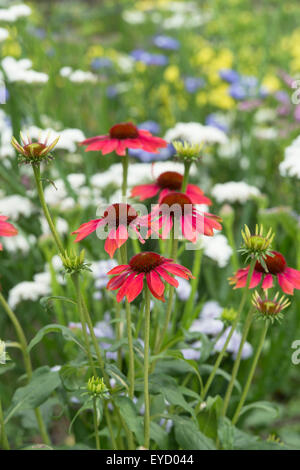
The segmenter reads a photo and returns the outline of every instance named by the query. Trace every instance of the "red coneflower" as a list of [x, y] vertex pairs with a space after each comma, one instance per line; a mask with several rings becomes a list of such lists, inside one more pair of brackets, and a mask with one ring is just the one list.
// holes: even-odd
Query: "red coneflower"
[[114, 151], [119, 155], [124, 156], [126, 152], [126, 148], [138, 148], [153, 153], [158, 153], [158, 148], [167, 147], [167, 142], [161, 138], [155, 137], [148, 131], [139, 129], [131, 122], [121, 123], [115, 125], [109, 130], [109, 134], [89, 138], [80, 143], [80, 145], [88, 145], [85, 151], [101, 151], [103, 155], [107, 154]]
[[[5, 221], [9, 218], [6, 216], [0, 215], [0, 236], [9, 237], [11, 237], [17, 235], [18, 231], [11, 223]], [[1, 242], [0, 245], [0, 251], [4, 250], [3, 249]]]
[[186, 239], [194, 243], [198, 240], [199, 235], [203, 234], [207, 236], [214, 236], [214, 229], [221, 231], [222, 227], [220, 223], [223, 220], [218, 216], [197, 210], [188, 195], [180, 192], [171, 192], [164, 197], [159, 204], [154, 207], [149, 217], [151, 221], [157, 221], [162, 231], [161, 235], [163, 239], [168, 237], [168, 235], [172, 228], [175, 220], [179, 222], [182, 234]]
[[[254, 288], [262, 281], [262, 289], [268, 289], [273, 287], [273, 275], [277, 278], [279, 284], [283, 291], [287, 294], [293, 295], [294, 289], [300, 289], [300, 271], [288, 267], [287, 263], [283, 255], [276, 251], [271, 251], [273, 256], [267, 255], [264, 261], [268, 270], [267, 272], [258, 260], [256, 263], [249, 287]], [[249, 266], [238, 270], [233, 277], [230, 278], [230, 283], [234, 285], [234, 289], [241, 288], [246, 286]]]
[[[176, 191], [181, 191], [183, 180], [183, 175], [177, 172], [173, 171], [168, 171], [163, 173], [158, 177], [154, 183], [147, 184], [135, 186], [131, 191], [131, 197], [137, 197], [141, 201], [156, 196], [160, 191], [159, 200], [159, 204], [165, 196], [171, 192]], [[186, 193], [189, 197], [193, 204], [202, 204], [211, 205], [211, 200], [205, 196], [203, 191], [197, 186], [192, 184], [187, 185]]]
[[172, 274], [187, 279], [193, 278], [192, 274], [188, 269], [181, 265], [176, 263], [171, 259], [165, 258], [154, 252], [143, 252], [132, 257], [128, 265], [120, 265], [114, 268], [107, 273], [109, 275], [115, 275], [107, 284], [107, 290], [119, 290], [116, 298], [119, 303], [126, 295], [128, 302], [132, 302], [141, 292], [143, 288], [145, 279], [150, 291], [155, 298], [164, 302], [164, 294], [165, 286], [163, 280], [176, 288], [178, 287], [178, 281], [169, 274]]
[[105, 243], [105, 250], [112, 258], [117, 248], [125, 243], [129, 236], [129, 231], [132, 230], [138, 237], [141, 243], [146, 243], [138, 230], [142, 227], [146, 227], [146, 235], [148, 235], [149, 224], [148, 217], [140, 217], [133, 207], [124, 203], [117, 203], [108, 207], [101, 218], [92, 220], [81, 225], [76, 231], [72, 232], [72, 235], [77, 235], [75, 242], [79, 242], [93, 232], [97, 230], [98, 227], [107, 226], [108, 230], [108, 234]]

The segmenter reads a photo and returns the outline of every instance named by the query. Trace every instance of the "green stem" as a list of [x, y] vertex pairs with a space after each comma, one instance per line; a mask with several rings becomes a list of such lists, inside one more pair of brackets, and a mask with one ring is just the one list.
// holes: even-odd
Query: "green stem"
[[110, 436], [112, 443], [113, 450], [117, 450], [118, 449], [116, 441], [114, 435], [112, 427], [111, 420], [109, 414], [108, 405], [107, 407], [107, 402], [105, 402], [104, 407], [104, 413], [105, 417], [108, 427]]
[[96, 449], [99, 450], [101, 449], [100, 442], [99, 434], [98, 429], [97, 408], [96, 403], [96, 399], [94, 396], [93, 401], [93, 416], [94, 428], [96, 444]]
[[122, 196], [125, 197], [126, 197], [127, 191], [127, 185], [128, 169], [129, 161], [128, 154], [127, 154], [122, 157], [123, 174], [122, 191]]
[[[15, 329], [21, 347], [25, 368], [27, 374], [28, 382], [32, 376], [32, 366], [30, 357], [29, 353], [27, 349], [27, 341], [23, 330], [16, 316], [6, 301], [1, 292], [0, 293], [0, 302], [3, 308], [7, 314], [13, 325]], [[39, 429], [42, 437], [45, 444], [52, 445], [48, 435], [41, 413], [39, 408], [35, 408], [35, 413]]]
[[194, 277], [191, 282], [191, 291], [190, 296], [185, 306], [182, 319], [182, 323], [187, 329], [190, 325], [186, 322], [189, 320], [194, 307], [194, 301], [197, 290], [201, 268], [201, 263], [203, 254], [203, 250], [201, 249], [197, 249], [195, 255], [193, 266], [192, 273]]
[[4, 418], [3, 413], [1, 399], [0, 400], [0, 438], [1, 446], [3, 449], [4, 450], [10, 450], [10, 448], [9, 444], [5, 430]]
[[40, 167], [35, 165], [32, 165], [33, 170], [35, 178], [37, 189], [41, 205], [48, 224], [53, 236], [59, 252], [64, 256], [64, 248], [60, 238], [57, 232], [47, 205], [45, 200], [43, 188], [42, 183], [40, 176]]
[[232, 257], [231, 255], [232, 265], [235, 272], [239, 269], [239, 265], [236, 247], [233, 231], [233, 222], [224, 219], [224, 222], [225, 232], [227, 236], [229, 244], [232, 249]]
[[192, 162], [190, 161], [185, 161], [184, 164], [184, 175], [181, 190], [182, 193], [185, 193], [187, 188], [189, 175], [190, 168], [192, 164]]
[[237, 314], [223, 347], [217, 358], [214, 366], [209, 376], [203, 391], [202, 399], [205, 399], [216, 373], [222, 361], [227, 349], [227, 347], [233, 334], [235, 330], [239, 320], [245, 304], [248, 294], [249, 287], [253, 272], [255, 267], [256, 261], [255, 259], [252, 259], [250, 265], [246, 283], [243, 294]]
[[243, 392], [236, 410], [234, 415], [232, 419], [232, 423], [235, 425], [239, 417], [240, 412], [244, 404], [248, 394], [249, 390], [257, 365], [263, 346], [268, 329], [269, 325], [269, 321], [265, 321], [265, 323], [261, 333], [261, 336], [259, 342], [250, 370]]
[[241, 360], [243, 347], [246, 341], [253, 319], [254, 312], [252, 308], [249, 311], [245, 322], [241, 340], [236, 358], [233, 367], [230, 381], [228, 385], [225, 397], [222, 411], [222, 415], [225, 416], [228, 408], [233, 389], [234, 385], [238, 372]]
[[131, 311], [130, 306], [127, 300], [125, 300], [126, 315], [127, 331], [128, 340], [129, 358], [128, 378], [129, 382], [129, 396], [132, 400], [134, 396], [134, 385], [135, 373], [134, 354], [133, 343], [132, 332], [132, 328]]
[[150, 410], [149, 387], [149, 351], [150, 329], [150, 292], [147, 286], [145, 289], [145, 320], [144, 343], [144, 402], [145, 406], [144, 419], [144, 447], [149, 450], [150, 442]]

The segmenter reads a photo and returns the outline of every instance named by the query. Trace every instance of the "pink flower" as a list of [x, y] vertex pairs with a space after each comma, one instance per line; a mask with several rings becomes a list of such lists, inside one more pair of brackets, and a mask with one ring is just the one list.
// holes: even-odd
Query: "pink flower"
[[77, 230], [71, 233], [77, 235], [75, 242], [78, 242], [85, 238], [99, 227], [108, 227], [108, 234], [105, 243], [105, 250], [110, 256], [112, 258], [116, 250], [126, 242], [129, 236], [129, 231], [132, 230], [138, 237], [141, 243], [146, 243], [138, 230], [142, 227], [147, 228], [146, 232], [146, 236], [148, 236], [149, 230], [149, 226], [148, 217], [140, 217], [132, 206], [124, 203], [117, 203], [108, 207], [101, 218], [92, 220], [81, 225]]
[[119, 303], [125, 296], [130, 303], [142, 292], [145, 280], [150, 291], [155, 298], [164, 302], [164, 298], [165, 282], [177, 288], [179, 284], [177, 280], [171, 275], [175, 275], [187, 279], [193, 278], [191, 272], [183, 266], [175, 263], [172, 259], [165, 258], [154, 252], [144, 252], [136, 255], [131, 259], [128, 265], [120, 265], [114, 268], [106, 274], [115, 276], [107, 283], [107, 290], [119, 290], [116, 298]]
[[[159, 202], [168, 194], [173, 191], [181, 191], [183, 177], [180, 173], [172, 171], [168, 171], [161, 174], [154, 183], [147, 184], [135, 186], [131, 191], [131, 197], [137, 197], [141, 201], [151, 198], [155, 196], [160, 192], [159, 198]], [[197, 186], [192, 184], [187, 185], [186, 193], [194, 204], [204, 204], [211, 205], [211, 200], [205, 196], [203, 191]]]
[[[283, 291], [287, 294], [293, 295], [295, 289], [300, 289], [300, 271], [294, 269], [287, 266], [286, 260], [282, 254], [276, 251], [272, 251], [273, 256], [267, 256], [265, 261], [268, 271], [265, 270], [261, 264], [257, 261], [251, 279], [249, 288], [254, 288], [262, 281], [262, 289], [268, 289], [273, 287], [273, 277], [277, 278], [279, 284]], [[232, 285], [234, 285], [234, 289], [245, 287], [247, 283], [247, 278], [249, 270], [249, 266], [238, 270], [233, 277], [229, 278]]]
[[167, 147], [167, 142], [159, 137], [155, 137], [148, 131], [139, 129], [130, 122], [127, 123], [120, 123], [113, 126], [109, 131], [109, 135], [103, 135], [89, 138], [80, 143], [80, 145], [88, 145], [85, 151], [101, 151], [103, 155], [110, 153], [114, 151], [119, 155], [123, 156], [126, 152], [126, 148], [133, 148], [142, 149], [148, 152], [154, 153], [158, 153], [158, 148]]
[[219, 223], [223, 220], [218, 216], [208, 213], [198, 211], [187, 194], [176, 192], [171, 192], [162, 199], [160, 204], [156, 205], [149, 216], [151, 223], [155, 221], [159, 223], [159, 228], [162, 229], [161, 237], [166, 239], [175, 222], [180, 224], [182, 235], [188, 240], [194, 243], [196, 243], [200, 235], [213, 236], [214, 234], [214, 230], [221, 230], [223, 226]]
[[[9, 237], [11, 237], [17, 235], [18, 231], [13, 225], [5, 221], [9, 218], [0, 214], [0, 236]], [[0, 242], [0, 250], [3, 250], [2, 244]]]

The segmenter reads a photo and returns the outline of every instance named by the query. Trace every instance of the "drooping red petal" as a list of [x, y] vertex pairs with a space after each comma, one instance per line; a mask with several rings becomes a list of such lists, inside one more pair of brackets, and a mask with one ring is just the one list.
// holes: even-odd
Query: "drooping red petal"
[[121, 301], [127, 293], [128, 292], [128, 288], [136, 276], [136, 273], [131, 273], [124, 282], [122, 286], [117, 294], [116, 298], [117, 302], [121, 302]]
[[176, 288], [177, 288], [179, 284], [177, 280], [168, 274], [166, 270], [161, 266], [160, 266], [155, 269], [155, 270], [164, 280]]
[[159, 300], [165, 302], [165, 299], [163, 295], [159, 295], [154, 288], [151, 282], [150, 273], [148, 273], [146, 274], [147, 284], [149, 289], [153, 296]]
[[159, 187], [156, 183], [152, 183], [152, 184], [139, 185], [132, 188], [131, 193], [131, 197], [136, 198], [134, 197], [138, 197], [140, 201], [142, 201], [146, 199], [154, 197], [158, 192], [159, 191]]
[[124, 265], [119, 265], [113, 268], [108, 272], [107, 271], [107, 275], [112, 275], [119, 274], [125, 271], [126, 270], [130, 269], [130, 266], [128, 265], [126, 265], [122, 264]]
[[284, 272], [284, 274], [286, 278], [296, 289], [300, 289], [300, 271], [297, 270], [289, 267], [287, 267]]
[[115, 290], [121, 287], [125, 280], [128, 275], [128, 271], [124, 273], [114, 277], [108, 281], [106, 288], [109, 290]]
[[292, 283], [287, 279], [284, 273], [282, 274], [278, 274], [277, 276], [278, 282], [283, 291], [284, 292], [289, 295], [293, 295], [294, 291], [294, 287]]
[[144, 279], [145, 275], [146, 274], [142, 273], [138, 275], [137, 275], [129, 285], [127, 288], [127, 292], [126, 297], [129, 303], [133, 301], [141, 292], [143, 288]]
[[150, 283], [152, 288], [156, 293], [158, 296], [162, 296], [163, 293], [165, 288], [164, 284], [161, 279], [160, 277], [154, 269], [147, 274], [147, 278], [148, 286], [150, 281]]
[[188, 280], [191, 276], [189, 276], [185, 270], [184, 271], [180, 265], [165, 263], [161, 266], [168, 272], [176, 275], [180, 277], [184, 278]]
[[94, 219], [81, 225], [78, 229], [71, 233], [73, 235], [77, 235], [76, 239], [73, 241], [78, 242], [85, 238], [90, 234], [96, 230], [99, 225], [104, 225], [106, 222], [102, 219]]
[[213, 203], [212, 202], [209, 198], [205, 196], [202, 190], [197, 186], [192, 184], [188, 184], [187, 187], [186, 193], [190, 198], [193, 204], [203, 204], [210, 205]]
[[262, 285], [263, 290], [264, 289], [268, 289], [273, 287], [273, 279], [271, 274], [267, 274], [264, 278]]

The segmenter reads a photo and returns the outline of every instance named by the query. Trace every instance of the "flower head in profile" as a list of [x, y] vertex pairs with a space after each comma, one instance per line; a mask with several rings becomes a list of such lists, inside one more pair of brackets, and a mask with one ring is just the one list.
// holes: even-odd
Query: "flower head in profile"
[[172, 275], [187, 279], [193, 278], [192, 274], [188, 269], [181, 265], [176, 263], [171, 259], [165, 258], [154, 252], [142, 252], [132, 257], [128, 265], [120, 265], [114, 268], [106, 274], [113, 275], [107, 285], [107, 290], [118, 290], [116, 299], [120, 303], [125, 296], [129, 302], [131, 302], [142, 292], [145, 280], [150, 291], [155, 298], [164, 302], [164, 298], [165, 282], [177, 288], [179, 283]]
[[120, 123], [113, 126], [109, 131], [108, 135], [102, 135], [86, 139], [79, 145], [87, 145], [86, 151], [101, 151], [103, 155], [110, 153], [114, 151], [121, 156], [125, 156], [127, 148], [136, 149], [141, 149], [153, 153], [158, 153], [158, 149], [167, 146], [167, 142], [161, 138], [153, 136], [149, 131], [145, 130], [139, 129], [131, 122], [124, 123]]
[[256, 224], [255, 233], [252, 235], [247, 225], [245, 225], [244, 230], [241, 231], [244, 243], [242, 247], [239, 251], [246, 255], [247, 255], [246, 262], [254, 258], [267, 270], [267, 265], [266, 267], [265, 260], [266, 256], [272, 256], [270, 248], [276, 233], [272, 233], [272, 228], [269, 229], [268, 233], [264, 236], [264, 230], [262, 224], [260, 227]]
[[149, 225], [148, 218], [139, 216], [135, 209], [131, 206], [125, 203], [117, 203], [108, 207], [101, 218], [91, 220], [83, 224], [71, 234], [76, 236], [75, 242], [78, 242], [85, 238], [100, 227], [107, 228], [108, 232], [106, 239], [104, 248], [111, 258], [112, 258], [116, 250], [126, 242], [129, 236], [130, 231], [136, 235], [142, 244], [146, 242], [139, 231], [141, 227], [145, 227], [145, 236], [148, 235], [149, 229]]
[[[154, 183], [145, 184], [136, 186], [131, 190], [131, 197], [137, 198], [141, 201], [151, 198], [155, 196], [159, 193], [159, 202], [168, 194], [175, 191], [176, 192], [181, 191], [183, 180], [183, 175], [177, 172], [173, 171], [166, 171], [159, 176]], [[202, 204], [211, 205], [211, 200], [205, 196], [203, 191], [197, 186], [192, 184], [187, 185], [186, 193], [189, 197], [193, 204]]]
[[176, 151], [175, 157], [184, 162], [188, 162], [197, 161], [201, 159], [202, 158], [201, 153], [201, 152], [203, 148], [203, 144], [195, 143], [190, 143], [186, 141], [173, 141], [172, 143]]
[[[11, 223], [7, 222], [8, 217], [6, 216], [0, 215], [0, 236], [7, 237], [11, 237], [17, 235], [18, 231]], [[1, 242], [0, 245], [0, 251], [4, 250], [3, 249]]]
[[[258, 261], [256, 261], [254, 271], [251, 278], [249, 288], [256, 288], [262, 280], [262, 288], [266, 290], [273, 287], [273, 279], [276, 278], [280, 287], [286, 294], [293, 295], [295, 289], [300, 289], [300, 271], [289, 267], [283, 255], [276, 251], [272, 251], [264, 258], [264, 266]], [[250, 266], [238, 270], [233, 277], [229, 278], [230, 284], [234, 285], [234, 289], [245, 287], [247, 283], [247, 278]]]
[[283, 316], [282, 311], [289, 306], [291, 302], [283, 295], [280, 299], [278, 299], [279, 295], [278, 291], [273, 298], [268, 298], [267, 294], [265, 297], [260, 296], [256, 290], [252, 297], [252, 303], [259, 316], [267, 320], [269, 320], [273, 323], [276, 320], [280, 320]]
[[37, 165], [43, 160], [49, 160], [53, 159], [51, 154], [51, 150], [55, 147], [60, 137], [57, 137], [52, 143], [48, 143], [50, 135], [48, 134], [43, 143], [39, 137], [38, 142], [33, 142], [31, 138], [28, 135], [27, 142], [22, 133], [20, 133], [21, 140], [23, 145], [19, 144], [15, 137], [12, 138], [12, 144], [19, 154], [21, 163], [24, 163]]
[[214, 234], [214, 230], [221, 230], [222, 228], [220, 222], [223, 220], [218, 216], [208, 213], [199, 211], [192, 202], [191, 198], [186, 194], [178, 192], [171, 192], [162, 198], [159, 204], [155, 206], [149, 216], [151, 223], [156, 222], [161, 230], [161, 236], [163, 239], [168, 237], [173, 225], [174, 229], [179, 227], [184, 238], [185, 238], [195, 244], [198, 240], [200, 235], [213, 236]]

